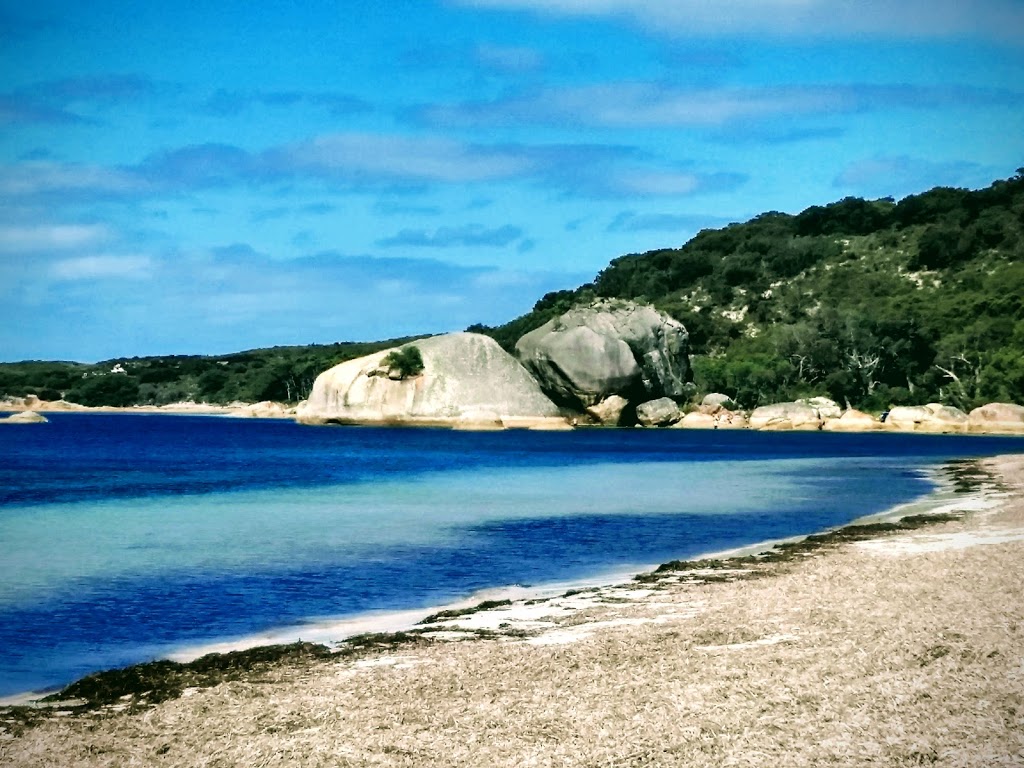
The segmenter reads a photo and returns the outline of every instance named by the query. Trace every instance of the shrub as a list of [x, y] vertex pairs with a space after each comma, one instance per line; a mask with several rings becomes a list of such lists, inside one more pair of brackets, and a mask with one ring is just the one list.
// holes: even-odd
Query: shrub
[[396, 371], [400, 379], [403, 379], [416, 376], [422, 373], [424, 369], [424, 364], [420, 350], [415, 346], [407, 346], [391, 352], [382, 361], [383, 366], [392, 371]]

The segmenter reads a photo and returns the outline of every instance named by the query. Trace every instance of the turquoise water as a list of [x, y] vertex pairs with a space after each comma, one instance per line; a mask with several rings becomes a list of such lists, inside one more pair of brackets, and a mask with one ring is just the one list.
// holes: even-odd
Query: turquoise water
[[55, 416], [47, 425], [0, 430], [0, 695], [63, 685], [89, 672], [163, 656], [183, 647], [222, 641], [322, 619], [435, 606], [490, 588], [584, 579], [759, 541], [818, 530], [902, 503], [930, 490], [922, 470], [952, 457], [1024, 450], [1022, 439], [881, 435], [779, 434], [619, 430], [479, 433], [363, 428], [305, 428], [289, 423], [190, 417], [67, 414]]

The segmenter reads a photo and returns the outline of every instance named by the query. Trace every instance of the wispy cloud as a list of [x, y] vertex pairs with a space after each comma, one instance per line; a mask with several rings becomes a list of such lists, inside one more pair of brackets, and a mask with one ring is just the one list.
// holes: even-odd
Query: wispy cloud
[[302, 171], [320, 176], [370, 184], [385, 182], [445, 182], [454, 183], [493, 180], [518, 176], [530, 170], [532, 163], [522, 152], [511, 148], [466, 143], [442, 137], [349, 133], [321, 136], [312, 140], [270, 151], [262, 158], [267, 165], [278, 170]]
[[413, 113], [426, 123], [445, 126], [480, 126], [522, 124], [588, 125], [616, 127], [682, 127], [711, 128], [773, 119], [779, 117], [840, 115], [863, 111], [898, 108], [931, 109], [966, 103], [977, 105], [1024, 103], [1024, 93], [964, 87], [887, 86], [863, 84], [837, 85], [796, 85], [765, 88], [743, 87], [683, 88], [650, 82], [617, 82], [578, 87], [545, 89], [533, 93], [511, 95], [491, 101], [428, 105], [418, 109]]
[[876, 196], [900, 196], [921, 191], [928, 186], [941, 185], [951, 186], [966, 185], [976, 185], [997, 175], [994, 169], [983, 168], [976, 163], [967, 161], [939, 162], [902, 155], [898, 156], [877, 155], [848, 164], [833, 181], [834, 187], [861, 195]]
[[164, 188], [197, 187], [301, 179], [316, 180], [347, 189], [378, 189], [504, 181], [539, 182], [569, 194], [604, 196], [645, 194], [660, 195], [684, 195], [737, 183], [742, 179], [726, 174], [703, 175], [663, 168], [629, 146], [574, 144], [525, 145], [467, 143], [444, 137], [351, 133], [327, 135], [253, 154], [232, 146], [212, 144], [175, 149], [147, 159], [137, 170], [151, 185]]
[[491, 44], [479, 44], [475, 50], [475, 60], [481, 66], [501, 72], [516, 74], [540, 70], [545, 64], [545, 57], [541, 52], [533, 48], [518, 46], [502, 46]]
[[489, 229], [479, 225], [473, 224], [460, 227], [442, 227], [434, 231], [418, 229], [405, 229], [393, 236], [376, 241], [378, 245], [386, 247], [421, 247], [438, 248], [461, 247], [504, 247], [521, 238], [523, 233], [521, 228], [510, 225]]
[[150, 96], [157, 90], [157, 85], [149, 78], [133, 74], [105, 74], [99, 75], [67, 78], [40, 83], [27, 90], [38, 98], [64, 103], [83, 102], [124, 102], [133, 101]]
[[77, 225], [62, 224], [56, 225], [21, 226], [0, 226], [0, 254], [20, 254], [77, 248], [90, 245], [109, 238], [110, 234], [107, 228], [101, 225]]
[[336, 212], [337, 208], [333, 205], [324, 203], [312, 203], [298, 206], [278, 206], [257, 208], [250, 213], [250, 222], [259, 223], [282, 219], [309, 216], [323, 216]]
[[234, 91], [220, 88], [202, 103], [202, 110], [210, 114], [226, 117], [235, 116], [254, 106], [282, 108], [310, 107], [324, 110], [327, 114], [337, 117], [342, 117], [372, 111], [372, 105], [361, 98], [349, 94], [328, 92], [276, 91]]
[[91, 123], [92, 119], [76, 111], [82, 107], [128, 103], [150, 96], [156, 91], [156, 84], [148, 78], [135, 75], [108, 74], [95, 76], [68, 78], [39, 83], [0, 95], [0, 124], [65, 123]]
[[233, 184], [246, 179], [256, 179], [265, 174], [265, 167], [259, 158], [236, 146], [212, 143], [177, 148], [152, 155], [130, 171], [157, 187], [163, 189], [209, 187]]
[[52, 161], [28, 161], [0, 167], [0, 199], [15, 201], [24, 199], [58, 197], [64, 202], [84, 195], [92, 199], [106, 199], [141, 194], [148, 190], [149, 185], [139, 174], [131, 170], [76, 163], [64, 163]]
[[[4, 295], [0, 312], [23, 320], [19, 323], [0, 323], [0, 345], [8, 359], [22, 357], [93, 360], [133, 354], [237, 352], [242, 337], [248, 346], [379, 339], [399, 335], [460, 330], [476, 322], [497, 324], [528, 310], [540, 295], [553, 290], [574, 287], [593, 275], [559, 271], [538, 271], [490, 266], [461, 266], [435, 259], [387, 258], [324, 251], [289, 260], [279, 260], [242, 241], [202, 253], [178, 253], [162, 256], [139, 254], [97, 254], [42, 263], [42, 268], [7, 270], [0, 259]], [[38, 337], [24, 339], [25, 322], [39, 329]], [[195, 330], [183, 337], [181, 327]]]
[[0, 99], [0, 125], [19, 125], [39, 123], [67, 123], [84, 122], [84, 118], [64, 109], [43, 104], [32, 98], [17, 94], [1, 94]]
[[[233, 145], [211, 143], [170, 149], [151, 155], [137, 165], [114, 168], [44, 161], [23, 162], [8, 166], [0, 177], [0, 199], [57, 197], [102, 199], [166, 195], [207, 189], [297, 182], [316, 183], [338, 191], [408, 191], [428, 186], [507, 182], [537, 184], [570, 195], [601, 197], [632, 195], [687, 195], [736, 187], [745, 177], [727, 172], [705, 173], [670, 166], [628, 145], [578, 144], [479, 144], [438, 136], [348, 133], [326, 135], [253, 153]], [[270, 206], [269, 216], [279, 215], [278, 206]]]
[[50, 275], [58, 281], [71, 281], [109, 279], [143, 279], [149, 277], [153, 263], [148, 255], [122, 255], [100, 254], [63, 259], [51, 264]]
[[824, 37], [847, 38], [873, 37], [914, 39], [967, 35], [1023, 43], [1024, 9], [1016, 0], [977, 0], [968, 4], [958, 0], [905, 0], [896, 4], [881, 0], [720, 0], [710, 3], [699, 0], [520, 0], [451, 0], [458, 4], [477, 8], [525, 10], [553, 15], [621, 18], [662, 35], [763, 35], [787, 37]]

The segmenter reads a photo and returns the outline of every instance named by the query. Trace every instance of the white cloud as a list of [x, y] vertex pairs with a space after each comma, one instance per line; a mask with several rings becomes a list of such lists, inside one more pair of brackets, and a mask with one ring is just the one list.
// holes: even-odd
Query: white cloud
[[127, 279], [143, 279], [149, 277], [153, 266], [153, 260], [145, 255], [112, 255], [100, 254], [60, 260], [51, 265], [49, 273], [52, 278], [62, 281], [72, 281], [110, 278]]
[[117, 169], [86, 165], [43, 161], [30, 161], [7, 166], [0, 169], [0, 196], [11, 198], [51, 194], [85, 193], [91, 195], [120, 196], [140, 191], [144, 186], [141, 180], [133, 174]]
[[687, 195], [696, 192], [701, 185], [701, 179], [696, 175], [689, 173], [676, 173], [655, 171], [633, 171], [621, 173], [617, 177], [618, 187], [625, 192], [641, 195]]
[[106, 239], [109, 235], [107, 228], [99, 225], [42, 225], [38, 226], [22, 226], [0, 227], [0, 253], [17, 255], [55, 250], [63, 250], [83, 247]]
[[603, 125], [613, 127], [650, 127], [654, 126], [710, 128], [737, 125], [749, 128], [751, 124], [781, 118], [790, 119], [796, 116], [828, 116], [893, 109], [936, 109], [960, 104], [993, 105], [1018, 105], [1023, 100], [1020, 93], [1004, 90], [949, 86], [930, 86], [858, 84], [828, 85], [792, 85], [762, 88], [745, 87], [679, 88], [651, 82], [625, 81], [577, 87], [544, 89], [524, 96], [515, 96], [492, 101], [423, 106], [418, 113], [427, 121], [443, 125], [497, 125], [519, 123]]
[[301, 169], [316, 174], [374, 181], [378, 179], [389, 180], [434, 181], [456, 183], [508, 178], [529, 171], [531, 163], [523, 156], [497, 148], [480, 147], [438, 137], [412, 137], [388, 135], [350, 133], [323, 136], [267, 154], [267, 161], [283, 170]]
[[732, 35], [761, 34], [787, 36], [876, 37], [916, 38], [939, 37], [984, 37], [1024, 43], [1024, 7], [1014, 0], [978, 0], [974, 2], [959, 0], [904, 0], [896, 4], [885, 0], [699, 0], [453, 0], [459, 4], [478, 8], [523, 10], [558, 15], [596, 17], [607, 16], [624, 18], [663, 34], [692, 35]]

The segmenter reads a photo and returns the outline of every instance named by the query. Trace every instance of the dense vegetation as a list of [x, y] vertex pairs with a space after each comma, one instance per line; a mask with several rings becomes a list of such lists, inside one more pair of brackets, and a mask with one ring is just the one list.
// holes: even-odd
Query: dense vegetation
[[163, 404], [189, 400], [223, 404], [235, 401], [256, 402], [267, 400], [295, 402], [307, 396], [317, 375], [335, 364], [402, 343], [408, 338], [370, 343], [345, 343], [260, 349], [221, 356], [172, 356], [125, 358], [90, 364], [63, 362], [28, 362], [0, 364], [0, 396], [22, 396], [32, 393], [45, 400], [65, 399], [88, 406], [104, 405]]
[[866, 409], [881, 410], [891, 405], [939, 401], [966, 409], [988, 401], [1024, 401], [1024, 175], [1024, 170], [983, 190], [939, 188], [898, 201], [849, 198], [792, 215], [770, 212], [743, 223], [701, 232], [684, 246], [618, 257], [587, 286], [545, 295], [530, 313], [498, 328], [473, 327], [492, 336], [509, 349], [521, 335], [576, 304], [602, 296], [646, 300], [683, 322], [690, 332], [696, 385], [700, 392], [721, 391], [746, 407], [820, 394]]
[[[1024, 168], [982, 190], [939, 188], [899, 200], [848, 198], [791, 215], [771, 211], [746, 222], [701, 232], [681, 247], [621, 256], [581, 288], [545, 294], [531, 312], [499, 327], [471, 326], [511, 349], [520, 336], [579, 303], [608, 296], [648, 301], [683, 322], [689, 331], [697, 391], [723, 391], [744, 407], [824, 393], [841, 403], [878, 411], [893, 405], [939, 401], [966, 409], [990, 401], [1024, 402]], [[273, 348], [215, 357], [181, 356], [122, 359], [91, 365], [57, 362], [0, 363], [0, 396], [35, 394], [44, 399], [64, 398], [87, 405], [161, 404], [190, 399], [215, 403], [269, 400], [295, 402], [307, 395], [317, 374], [336, 363], [404, 342], [398, 341]], [[409, 360], [407, 375], [415, 375], [416, 360]]]

